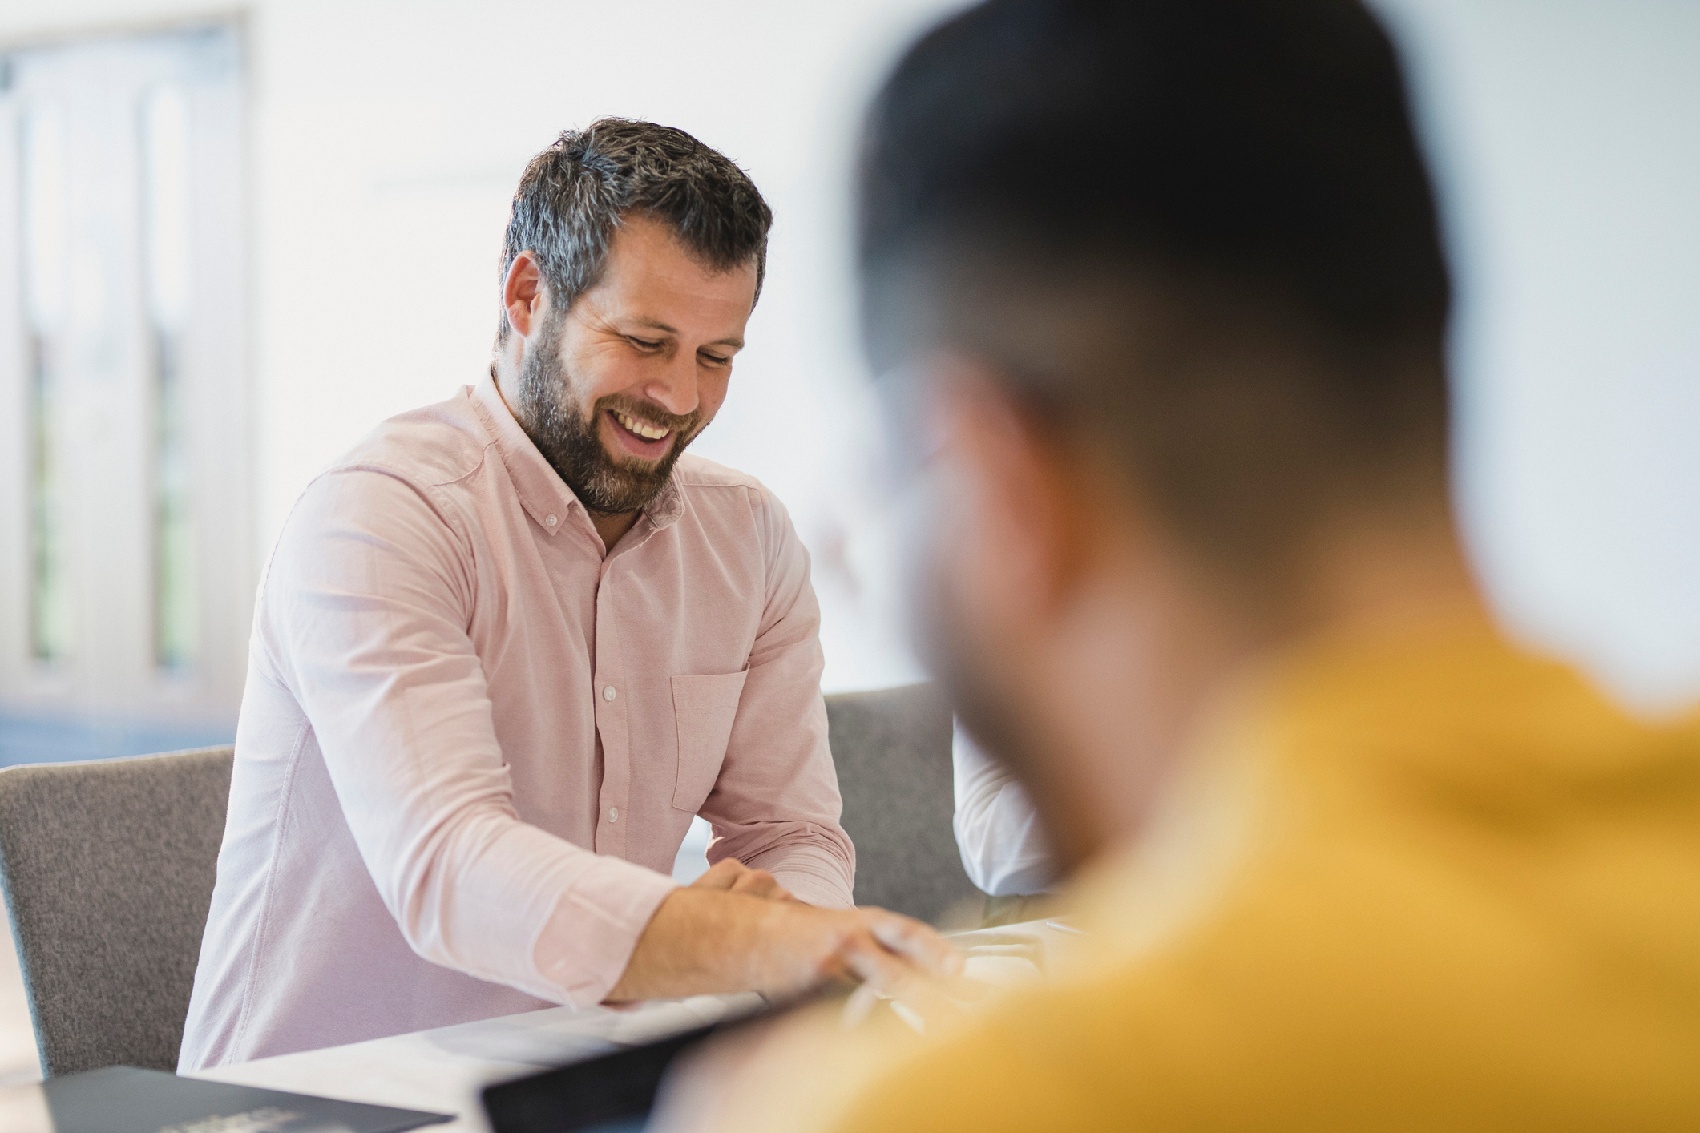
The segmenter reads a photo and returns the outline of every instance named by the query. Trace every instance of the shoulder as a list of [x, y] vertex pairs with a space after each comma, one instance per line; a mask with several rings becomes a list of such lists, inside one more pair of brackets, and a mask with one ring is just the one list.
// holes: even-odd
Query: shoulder
[[[835, 1133], [856, 1129], [903, 1128], [935, 1132], [1048, 1128], [1089, 1129], [1173, 1126], [1174, 1100], [1192, 1092], [1184, 1074], [1196, 1035], [1186, 1018], [1171, 1018], [1160, 1001], [1141, 1001], [1130, 992], [1128, 971], [1100, 971], [1090, 978], [1041, 984], [995, 994], [985, 1009], [963, 1020], [944, 1020], [902, 1057], [885, 1056], [887, 1062], [865, 1078], [830, 1128]], [[1166, 1051], [1145, 1013], [1154, 1008], [1169, 1027], [1167, 1037], [1181, 1052]], [[1208, 1112], [1203, 1100], [1192, 1094], [1200, 1117]]]
[[1047, 1029], [1032, 1017], [1012, 1015], [1008, 1004], [964, 1018], [934, 1018], [924, 1035], [916, 1035], [895, 1017], [882, 1011], [848, 1034], [839, 1018], [823, 1011], [790, 1026], [790, 1033], [755, 1054], [766, 1090], [760, 1102], [734, 1111], [734, 1117], [752, 1119], [724, 1123], [767, 1133], [843, 1133], [871, 1129], [902, 1129], [939, 1133], [1049, 1128], [1115, 1128], [1128, 1124], [1114, 1119], [1075, 1058], [1082, 1046], [1091, 1045], [1076, 1025]]
[[732, 513], [750, 516], [764, 535], [782, 536], [791, 531], [789, 515], [777, 496], [756, 477], [705, 458], [687, 453], [679, 461], [674, 470], [674, 480], [688, 507], [700, 514]]
[[492, 440], [473, 408], [470, 390], [463, 390], [451, 399], [388, 418], [327, 469], [330, 474], [367, 470], [387, 474], [425, 492], [461, 481], [481, 467]]
[[713, 493], [726, 490], [742, 490], [762, 496], [771, 496], [770, 492], [756, 477], [691, 453], [686, 453], [680, 457], [674, 471], [675, 480], [681, 490], [687, 493]]
[[459, 543], [457, 516], [467, 509], [454, 505], [445, 489], [470, 477], [483, 465], [489, 441], [464, 391], [461, 396], [389, 418], [315, 477], [301, 492], [286, 519], [273, 552], [272, 565], [289, 558], [291, 547], [315, 557], [323, 553], [318, 544], [326, 539], [361, 542], [409, 545]]
[[687, 452], [675, 466], [674, 479], [688, 512], [694, 514], [699, 523], [711, 530], [734, 526], [748, 532], [752, 526], [758, 543], [770, 557], [798, 541], [788, 511], [776, 495], [756, 477]]

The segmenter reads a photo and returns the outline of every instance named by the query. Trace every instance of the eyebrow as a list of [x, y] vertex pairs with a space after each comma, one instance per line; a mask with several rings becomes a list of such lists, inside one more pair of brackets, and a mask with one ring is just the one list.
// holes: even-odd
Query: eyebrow
[[[639, 325], [673, 335], [677, 337], [680, 333], [674, 327], [655, 319], [643, 316], [639, 316], [631, 320]], [[714, 346], [728, 346], [734, 349], [743, 349], [746, 340], [739, 336], [732, 336], [704, 344]]]

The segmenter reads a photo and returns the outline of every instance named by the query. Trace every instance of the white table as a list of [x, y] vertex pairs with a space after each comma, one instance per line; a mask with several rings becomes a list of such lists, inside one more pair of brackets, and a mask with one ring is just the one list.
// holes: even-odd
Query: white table
[[278, 1056], [201, 1072], [197, 1077], [368, 1103], [456, 1114], [456, 1120], [427, 1130], [486, 1131], [478, 1094], [485, 1085], [623, 1046], [635, 1045], [714, 1021], [729, 1013], [759, 1006], [759, 997], [748, 995], [647, 1003], [628, 1009], [547, 1009], [325, 1049]]
[[[201, 1072], [202, 1078], [369, 1103], [456, 1114], [454, 1122], [426, 1129], [487, 1132], [478, 1096], [482, 1086], [620, 1047], [640, 1044], [758, 1006], [758, 996], [743, 995], [645, 1003], [628, 1009], [547, 1009], [346, 1045], [267, 1058]], [[968, 953], [968, 976], [1004, 986], [1038, 978], [1079, 935], [1054, 921], [1036, 921], [1008, 927], [956, 934], [951, 938]], [[11, 1133], [48, 1128], [39, 1089], [0, 1090], [0, 1128]]]

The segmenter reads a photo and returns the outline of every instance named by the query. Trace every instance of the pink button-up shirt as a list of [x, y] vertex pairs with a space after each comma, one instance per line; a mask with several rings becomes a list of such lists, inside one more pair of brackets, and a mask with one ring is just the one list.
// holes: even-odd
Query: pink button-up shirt
[[260, 587], [227, 822], [180, 1060], [187, 1070], [559, 1004], [596, 1004], [619, 977], [639, 934], [673, 884], [667, 874], [693, 814], [714, 827], [710, 859], [733, 857], [771, 872], [804, 901], [849, 904], [854, 863], [827, 744], [816, 606], [805, 553], [781, 505], [754, 479], [688, 455], [636, 526], [607, 554], [584, 508], [524, 434], [488, 378], [447, 402], [392, 419], [307, 489], [286, 524]]

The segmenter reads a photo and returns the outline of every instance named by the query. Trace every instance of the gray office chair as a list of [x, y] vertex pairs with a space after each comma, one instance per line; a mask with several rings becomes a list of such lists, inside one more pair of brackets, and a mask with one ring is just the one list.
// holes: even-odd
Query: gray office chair
[[875, 905], [933, 922], [962, 901], [982, 898], [963, 871], [952, 825], [954, 801], [951, 755], [952, 719], [949, 705], [934, 686], [925, 684], [875, 691], [840, 694], [826, 697], [830, 745], [843, 798], [843, 825], [857, 848], [856, 902]]
[[50, 1077], [119, 1063], [174, 1071], [210, 900], [229, 793], [233, 749], [224, 747], [112, 761], [22, 766], [0, 770], [0, 879], [22, 968], [44, 1073]]

